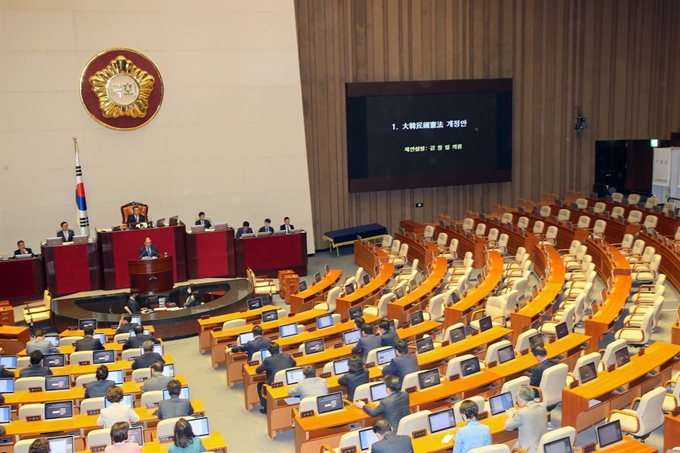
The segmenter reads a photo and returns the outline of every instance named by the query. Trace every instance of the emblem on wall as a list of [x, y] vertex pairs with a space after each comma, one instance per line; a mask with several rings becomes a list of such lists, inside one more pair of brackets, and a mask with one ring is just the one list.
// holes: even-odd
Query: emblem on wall
[[135, 50], [123, 48], [106, 49], [93, 57], [83, 69], [80, 80], [80, 95], [84, 108], [95, 121], [113, 130], [134, 130], [142, 127], [152, 120], [160, 109], [163, 96], [163, 82], [159, 71], [150, 59]]

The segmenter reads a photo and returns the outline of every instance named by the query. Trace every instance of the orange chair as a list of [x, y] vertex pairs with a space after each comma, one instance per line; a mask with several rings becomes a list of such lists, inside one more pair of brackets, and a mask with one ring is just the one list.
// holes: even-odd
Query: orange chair
[[144, 215], [147, 220], [149, 219], [148, 214], [148, 205], [138, 202], [134, 201], [121, 206], [122, 224], [125, 224], [129, 215], [132, 215], [134, 207], [140, 207], [140, 214]]

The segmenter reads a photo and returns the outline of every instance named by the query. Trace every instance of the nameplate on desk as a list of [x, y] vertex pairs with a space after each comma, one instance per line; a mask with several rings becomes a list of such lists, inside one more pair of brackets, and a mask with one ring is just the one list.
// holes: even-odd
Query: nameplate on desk
[[277, 335], [273, 335], [269, 337], [272, 341], [275, 340], [276, 340], [280, 337]]
[[278, 388], [283, 387], [284, 383], [281, 381], [277, 381], [279, 382], [273, 382], [271, 385], [272, 388]]
[[93, 410], [88, 410], [87, 413], [88, 416], [97, 415], [101, 414], [100, 413], [100, 409], [91, 409]]
[[136, 378], [135, 381], [139, 383], [143, 382], [149, 378], [145, 377], [139, 377], [141, 378]]
[[580, 385], [578, 380], [574, 380], [569, 384], [569, 388], [572, 389]]
[[294, 359], [295, 358], [302, 357], [304, 355], [303, 352], [297, 352], [292, 355]]
[[331, 377], [332, 375], [332, 373], [330, 372], [325, 372], [327, 373], [322, 373], [320, 376], [321, 378], [326, 379]]
[[614, 371], [616, 368], [616, 364], [611, 364], [607, 367], [607, 371], [610, 372]]
[[338, 343], [334, 345], [334, 347], [335, 349], [343, 347], [345, 345], [342, 343]]
[[94, 453], [97, 452], [102, 452], [106, 450], [107, 445], [95, 445], [97, 446], [92, 446], [90, 447], [90, 451]]
[[487, 411], [483, 411], [479, 413], [478, 412], [477, 420], [481, 420], [485, 419], [489, 417], [489, 412]]
[[367, 363], [366, 363], [364, 367], [367, 368], [365, 369], [371, 368], [376, 366], [376, 363], [374, 362], [369, 362]]
[[520, 355], [525, 355], [529, 353], [529, 349], [527, 348], [525, 348], [520, 351]]
[[418, 387], [416, 386], [411, 386], [406, 388], [403, 390], [407, 393], [415, 393], [418, 389]]
[[209, 319], [210, 317], [210, 315], [203, 315], [199, 318], [202, 320]]
[[498, 365], [497, 361], [492, 361], [487, 364], [488, 369], [489, 368], [490, 368], [494, 367]]
[[317, 330], [317, 327], [311, 327], [306, 331], [311, 332], [313, 332]]
[[449, 342], [451, 341], [447, 340], [442, 343], [442, 347], [445, 347], [449, 345], [451, 343]]
[[43, 390], [43, 388], [41, 387], [29, 387], [29, 392], [31, 393], [42, 392]]
[[259, 365], [260, 363], [260, 361], [256, 360], [251, 360], [253, 361], [248, 361], [248, 366], [252, 366]]
[[640, 348], [638, 351], [637, 355], [639, 356], [643, 356], [645, 353], [645, 348]]
[[411, 326], [410, 323], [405, 323], [399, 328], [405, 329], [410, 327]]
[[159, 441], [159, 443], [168, 443], [173, 441], [173, 436], [163, 436], [158, 439]]
[[291, 317], [295, 316], [296, 313], [290, 312], [289, 314], [288, 312], [288, 317]]
[[300, 417], [303, 418], [314, 416], [315, 412], [314, 410], [307, 410], [309, 411], [304, 411], [300, 412]]
[[239, 310], [240, 313], [244, 313], [245, 312], [249, 310], [247, 309], [249, 308], [245, 307], [240, 309]]
[[215, 332], [222, 330], [222, 327], [220, 326], [216, 326], [212, 328], [212, 331]]
[[253, 320], [252, 324], [255, 325], [261, 324], [262, 321], [260, 320]]
[[148, 402], [150, 403], [146, 403], [146, 408], [150, 409], [158, 407], [158, 403], [156, 402]]
[[597, 444], [594, 442], [587, 444], [582, 447], [582, 453], [591, 453], [597, 450]]
[[78, 365], [90, 365], [90, 362], [88, 361], [80, 361], [79, 360]]
[[411, 435], [412, 438], [415, 439], [422, 437], [425, 437], [427, 434], [427, 429], [421, 429], [419, 430], [413, 431]]
[[357, 449], [356, 446], [350, 446], [348, 447], [344, 447], [340, 449], [340, 453], [357, 453]]
[[130, 362], [134, 361], [137, 357], [128, 357], [127, 361]]
[[676, 416], [680, 415], [680, 406], [676, 406], [671, 412], [671, 413], [673, 417], [678, 417]]
[[479, 333], [479, 331], [477, 330], [472, 330], [471, 335], [472, 336], [478, 335]]
[[26, 421], [31, 422], [35, 421], [39, 421], [43, 418], [39, 415], [34, 415], [32, 416], [28, 416], [26, 417]]
[[124, 339], [120, 339], [116, 342], [119, 344], [124, 344], [128, 341]]
[[554, 337], [550, 337], [549, 339], [549, 343], [554, 343], [556, 341], [556, 337], [552, 336]]
[[342, 318], [341, 321], [342, 323], [350, 321], [349, 320], [349, 318]]
[[449, 380], [452, 381], [454, 381], [460, 379], [460, 374], [454, 374], [450, 376], [449, 375]]
[[77, 326], [69, 326], [68, 329], [68, 331], [76, 331], [78, 330]]

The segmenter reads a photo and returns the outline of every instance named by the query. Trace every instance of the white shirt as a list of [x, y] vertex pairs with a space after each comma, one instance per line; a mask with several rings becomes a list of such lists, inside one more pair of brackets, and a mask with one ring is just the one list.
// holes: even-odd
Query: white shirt
[[99, 417], [96, 424], [105, 428], [111, 428], [115, 422], [128, 422], [132, 421], [134, 423], [138, 422], [140, 418], [138, 414], [134, 412], [132, 408], [128, 405], [123, 403], [113, 403], [107, 408], [101, 409]]

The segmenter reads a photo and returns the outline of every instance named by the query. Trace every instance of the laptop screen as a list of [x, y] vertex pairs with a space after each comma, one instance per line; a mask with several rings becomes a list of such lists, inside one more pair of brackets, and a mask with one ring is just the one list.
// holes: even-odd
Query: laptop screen
[[[181, 390], [179, 397], [181, 399], [190, 399], [190, 394], [189, 387], [187, 386], [183, 386], [182, 385]], [[166, 389], [163, 389], [163, 400], [167, 400], [171, 398], [170, 397], [169, 391], [166, 387]]]
[[362, 278], [363, 286], [365, 286], [369, 284], [370, 282], [370, 276], [367, 274], [363, 274]]
[[324, 341], [322, 337], [321, 339], [317, 339], [308, 341], [304, 343], [305, 354], [308, 355], [325, 351]]
[[144, 442], [143, 430], [143, 426], [134, 426], [129, 428], [128, 435], [128, 442], [136, 443], [142, 447]]
[[273, 321], [278, 320], [278, 310], [276, 309], [272, 309], [274, 310], [269, 310], [262, 312], [261, 316], [262, 320], [262, 322], [269, 322]]
[[370, 390], [371, 401], [378, 401], [388, 396], [386, 389], [386, 385], [383, 383], [372, 384], [369, 388]]
[[298, 283], [298, 292], [302, 292], [307, 290], [307, 285], [306, 281], [302, 281]]
[[542, 334], [538, 333], [528, 338], [531, 350], [539, 346], [543, 346], [544, 342]]
[[328, 315], [321, 316], [317, 318], [317, 325], [319, 329], [322, 329], [328, 327], [333, 326], [333, 319], [332, 314], [328, 314]]
[[254, 339], [254, 334], [251, 332], [245, 332], [239, 334], [239, 344], [244, 345], [248, 342]]
[[141, 320], [141, 316], [132, 316], [131, 319], [131, 323], [137, 324], [138, 325], [142, 325]]
[[548, 443], [544, 445], [544, 453], [572, 453], [572, 448], [569, 436], [564, 438], [560, 439]]
[[356, 329], [348, 332], [344, 332], [343, 335], [343, 340], [345, 345], [348, 345], [358, 343], [361, 337], [361, 333], [360, 330]]
[[4, 366], [6, 370], [16, 369], [17, 365], [17, 357], [15, 356], [0, 356], [0, 365]]
[[463, 326], [453, 329], [450, 330], [450, 341], [451, 343], [455, 343], [465, 339], [465, 331]]
[[54, 376], [45, 376], [45, 391], [62, 390], [66, 390], [70, 389], [70, 375], [58, 375]]
[[461, 373], [463, 377], [476, 373], [480, 371], [480, 366], [478, 357], [475, 357], [461, 361], [460, 365], [461, 367]]
[[[163, 355], [163, 348], [162, 344], [154, 344], [152, 353], [153, 352], [156, 353], [160, 355]], [[140, 346], [139, 351], [140, 355], [142, 355], [144, 354], [143, 347], [144, 346]]]
[[118, 385], [122, 384], [124, 380], [124, 377], [123, 370], [110, 370], [108, 376], [108, 380], [112, 380], [113, 381]]
[[433, 369], [421, 372], [418, 374], [419, 386], [420, 389], [426, 389], [433, 386], [439, 385], [440, 383], [439, 368], [435, 368]]
[[492, 320], [490, 316], [485, 316], [487, 317], [484, 317], [479, 320], [480, 332], [484, 332], [491, 329], [492, 327]]
[[354, 292], [355, 288], [353, 284], [349, 284], [344, 287], [345, 296], [351, 295]]
[[288, 324], [280, 326], [279, 331], [280, 329], [280, 337], [283, 338], [293, 336], [298, 334], [298, 330], [297, 325], [296, 323], [290, 323], [292, 324]]
[[166, 363], [164, 366], [162, 374], [167, 377], [174, 377], [175, 375], [175, 370], [174, 363]]
[[314, 274], [314, 279], [315, 283], [319, 283], [321, 280], [321, 273], [318, 272]]
[[388, 348], [390, 349], [381, 350], [376, 352], [376, 354], [378, 365], [382, 365], [386, 364], [390, 362], [394, 359], [396, 355], [395, 350], [394, 348]]
[[622, 432], [620, 424], [620, 420], [614, 420], [614, 421], [604, 424], [600, 426], [596, 427], [596, 433], [598, 444], [600, 448], [604, 448], [622, 440]]
[[365, 451], [369, 450], [374, 443], [379, 441], [379, 440], [371, 427], [367, 429], [363, 429], [359, 431], [359, 439], [360, 447], [361, 451]]
[[417, 283], [415, 279], [411, 279], [408, 284], [409, 292], [413, 292], [417, 286]]
[[48, 402], [44, 403], [45, 419], [46, 420], [69, 418], [73, 417], [73, 401], [60, 401], [56, 402]]
[[75, 449], [74, 446], [74, 436], [61, 436], [57, 437], [52, 437], [47, 439], [50, 447], [50, 452], [69, 453], [74, 453]]
[[287, 370], [285, 374], [286, 376], [286, 381], [287, 385], [292, 385], [297, 384], [300, 380], [304, 379], [303, 368], [299, 367], [298, 368], [294, 368]]
[[198, 437], [205, 437], [209, 436], [210, 432], [209, 427], [208, 417], [198, 417], [187, 420], [191, 426], [194, 434]]
[[47, 367], [63, 367], [65, 363], [65, 354], [48, 354], [43, 357], [43, 365]]
[[326, 276], [329, 272], [329, 264], [325, 264], [327, 265], [324, 265], [324, 276]]
[[104, 333], [100, 332], [101, 333], [95, 333], [93, 334], [93, 338], [99, 340], [102, 345], [104, 345], [106, 342], [106, 336]]
[[97, 364], [112, 363], [115, 361], [115, 350], [104, 350], [102, 351], [93, 351], [93, 364]]
[[255, 298], [247, 301], [247, 305], [249, 310], [254, 310], [263, 307], [263, 303], [261, 298]]
[[13, 393], [14, 391], [14, 384], [15, 382], [13, 378], [4, 378], [0, 379], [0, 393], [4, 394], [9, 393]]
[[[126, 404], [130, 406], [131, 407], [133, 407], [133, 395], [131, 394], [125, 394], [124, 393], [122, 401], [121, 399], [121, 404]], [[113, 404], [106, 398], [104, 398], [104, 404], [105, 408], [110, 406]]]
[[498, 350], [498, 360], [500, 364], [502, 364], [514, 359], [515, 356], [513, 347], [512, 345], [508, 345], [503, 347]]
[[9, 406], [0, 406], [0, 424], [5, 424], [10, 422], [11, 412], [11, 407]]
[[430, 430], [433, 434], [441, 431], [453, 428], [456, 426], [455, 416], [452, 408], [451, 408], [438, 412], [432, 413], [428, 415]]
[[87, 327], [92, 327], [97, 330], [97, 319], [91, 318], [85, 318], [83, 319], [79, 319], [78, 322], [78, 328], [79, 330], [83, 330]]
[[349, 319], [352, 320], [356, 319], [358, 317], [362, 316], [362, 307], [360, 306], [354, 306], [356, 307], [349, 308], [348, 311]]
[[580, 367], [579, 368], [579, 373], [582, 385], [591, 381], [597, 377], [597, 372], [596, 367], [594, 362], [590, 362]]
[[52, 335], [47, 335], [45, 336], [45, 340], [49, 341], [52, 345], [54, 347], [59, 347], [60, 343], [60, 338], [58, 334], [54, 334]]
[[511, 392], [506, 392], [498, 395], [492, 396], [489, 399], [489, 403], [492, 415], [496, 415], [510, 409], [514, 406]]
[[620, 367], [626, 364], [631, 361], [630, 360], [629, 352], [627, 348], [628, 347], [623, 347], [615, 352], [615, 356], [616, 364], [617, 367]]
[[403, 287], [398, 287], [394, 292], [396, 298], [399, 299], [403, 298], [404, 296], [404, 291]]
[[323, 414], [343, 409], [344, 405], [342, 392], [336, 392], [328, 395], [321, 396], [317, 397], [317, 406], [319, 414]]
[[423, 337], [423, 338], [416, 340], [416, 353], [419, 354], [434, 350], [434, 348], [433, 341], [431, 337]]
[[349, 371], [348, 364], [349, 359], [345, 358], [346, 359], [342, 359], [333, 361], [333, 374], [336, 375], [341, 375], [346, 373]]
[[566, 337], [569, 333], [568, 328], [566, 322], [562, 322], [558, 324], [555, 327], [556, 338], [559, 339]]
[[423, 313], [422, 311], [416, 311], [418, 312], [411, 313], [409, 314], [409, 318], [411, 325], [416, 325], [421, 323], [424, 322], [424, 318]]

